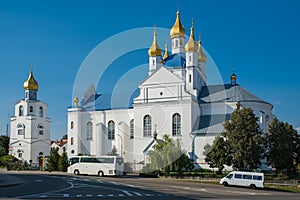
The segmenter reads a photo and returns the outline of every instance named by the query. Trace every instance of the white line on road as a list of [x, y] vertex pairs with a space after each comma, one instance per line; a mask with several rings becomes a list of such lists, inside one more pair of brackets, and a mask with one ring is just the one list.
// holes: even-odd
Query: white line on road
[[63, 197], [69, 197], [71, 195], [67, 194], [63, 194]]
[[77, 195], [75, 196], [77, 197], [82, 197], [84, 195], [79, 195], [81, 194]]
[[49, 196], [45, 195], [40, 195], [40, 198], [47, 198]]
[[92, 197], [94, 195], [89, 194], [87, 195], [85, 196], [87, 197]]
[[100, 197], [103, 197], [103, 194], [99, 194], [96, 196]]
[[142, 196], [143, 195], [137, 192], [133, 192], [134, 194], [138, 196]]
[[125, 190], [122, 190], [122, 192], [129, 196], [133, 196], [134, 195]]

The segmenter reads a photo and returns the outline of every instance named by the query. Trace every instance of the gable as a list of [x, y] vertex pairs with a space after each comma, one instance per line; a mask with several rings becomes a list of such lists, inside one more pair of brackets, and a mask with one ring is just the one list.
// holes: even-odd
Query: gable
[[159, 69], [146, 79], [140, 86], [147, 86], [154, 85], [152, 86], [164, 84], [182, 84], [185, 82], [180, 78], [178, 77], [174, 74], [168, 70], [164, 67], [162, 67]]

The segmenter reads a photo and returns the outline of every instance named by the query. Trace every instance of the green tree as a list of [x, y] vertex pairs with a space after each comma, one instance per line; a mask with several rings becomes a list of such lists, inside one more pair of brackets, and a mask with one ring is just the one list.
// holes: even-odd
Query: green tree
[[67, 154], [64, 150], [63, 154], [59, 157], [58, 163], [58, 167], [59, 171], [66, 172], [68, 167], [68, 161]]
[[9, 137], [5, 136], [1, 135], [3, 136], [0, 136], [0, 157], [8, 154], [9, 139], [10, 139]]
[[300, 146], [299, 137], [297, 132], [292, 126], [287, 123], [280, 121], [276, 118], [274, 118], [271, 123], [268, 129], [268, 133], [266, 135], [266, 150], [267, 148], [266, 154], [267, 162], [278, 170], [289, 169], [294, 168], [297, 163], [299, 159], [299, 152]]
[[0, 166], [4, 167], [7, 166], [8, 162], [14, 162], [19, 160], [15, 157], [11, 155], [3, 155], [5, 156], [1, 156], [0, 159]]
[[221, 134], [224, 138], [230, 149], [230, 153], [232, 157], [231, 163], [234, 168], [243, 169], [255, 169], [261, 165], [261, 160], [264, 154], [264, 144], [263, 135], [258, 123], [258, 119], [253, 112], [252, 108], [241, 108], [238, 106], [236, 110], [232, 114], [230, 120], [224, 123], [225, 132]]
[[48, 170], [51, 171], [59, 171], [58, 164], [58, 163], [60, 156], [58, 153], [58, 148], [51, 148], [50, 154], [47, 160], [48, 162]]
[[149, 153], [151, 153], [150, 158], [151, 160], [150, 169], [155, 170], [161, 169], [161, 170], [166, 172], [168, 173], [172, 171], [172, 172], [176, 172], [191, 171], [194, 167], [192, 160], [191, 160], [181, 148], [179, 141], [175, 141], [168, 136], [169, 135], [164, 135], [162, 140], [157, 140], [157, 144], [153, 145], [153, 150]]
[[213, 168], [217, 167], [220, 174], [223, 169], [224, 169], [224, 165], [230, 165], [231, 163], [232, 157], [230, 153], [230, 149], [228, 144], [225, 141], [223, 137], [222, 137], [219, 136], [215, 138], [213, 144], [211, 145], [207, 144], [204, 148], [204, 153], [202, 154], [206, 156], [205, 160], [209, 165], [212, 169]]

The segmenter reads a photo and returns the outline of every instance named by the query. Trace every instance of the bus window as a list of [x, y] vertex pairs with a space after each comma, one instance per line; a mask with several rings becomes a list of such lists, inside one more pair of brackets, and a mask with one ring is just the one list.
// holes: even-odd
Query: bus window
[[262, 180], [262, 176], [260, 176], [254, 175], [253, 178], [253, 180]]
[[79, 162], [79, 157], [72, 157], [74, 158], [70, 158], [70, 165], [72, 165]]
[[247, 179], [251, 180], [252, 179], [252, 175], [250, 175], [244, 174], [243, 177], [243, 179]]
[[242, 174], [235, 174], [235, 178], [238, 179], [242, 179]]
[[98, 160], [100, 163], [114, 163], [114, 158], [112, 157], [113, 158], [103, 157], [99, 157]]

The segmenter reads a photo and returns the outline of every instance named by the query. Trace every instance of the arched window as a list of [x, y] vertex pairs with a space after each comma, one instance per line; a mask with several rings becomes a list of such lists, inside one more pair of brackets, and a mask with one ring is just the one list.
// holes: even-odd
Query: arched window
[[133, 139], [134, 137], [134, 120], [133, 118], [130, 122], [130, 139]]
[[74, 122], [72, 120], [70, 125], [71, 127], [72, 130], [74, 127]]
[[181, 118], [180, 114], [176, 113], [172, 116], [172, 136], [176, 136], [181, 135]]
[[39, 124], [37, 128], [38, 128], [38, 131], [39, 135], [43, 135], [44, 133], [44, 128], [42, 124]]
[[265, 120], [265, 133], [268, 133], [269, 123], [269, 115], [266, 115]]
[[24, 116], [24, 109], [22, 105], [20, 106], [19, 107], [19, 116]]
[[93, 131], [93, 127], [91, 126], [93, 126], [92, 122], [88, 122], [87, 124], [86, 131], [86, 139], [88, 140], [92, 140]]
[[113, 122], [112, 120], [108, 122], [108, 140], [114, 140], [115, 138], [115, 125], [114, 120]]
[[33, 106], [30, 106], [30, 112], [33, 112]]
[[43, 107], [39, 107], [39, 117], [41, 117], [42, 119], [43, 115]]
[[20, 135], [24, 135], [25, 133], [25, 125], [23, 124], [18, 124], [17, 127], [17, 134]]
[[75, 138], [71, 137], [71, 145], [74, 145], [74, 139]]
[[143, 124], [143, 128], [144, 136], [145, 137], [151, 136], [151, 132], [152, 132], [151, 128], [152, 126], [151, 121], [151, 117], [150, 115], [146, 115], [144, 118]]

